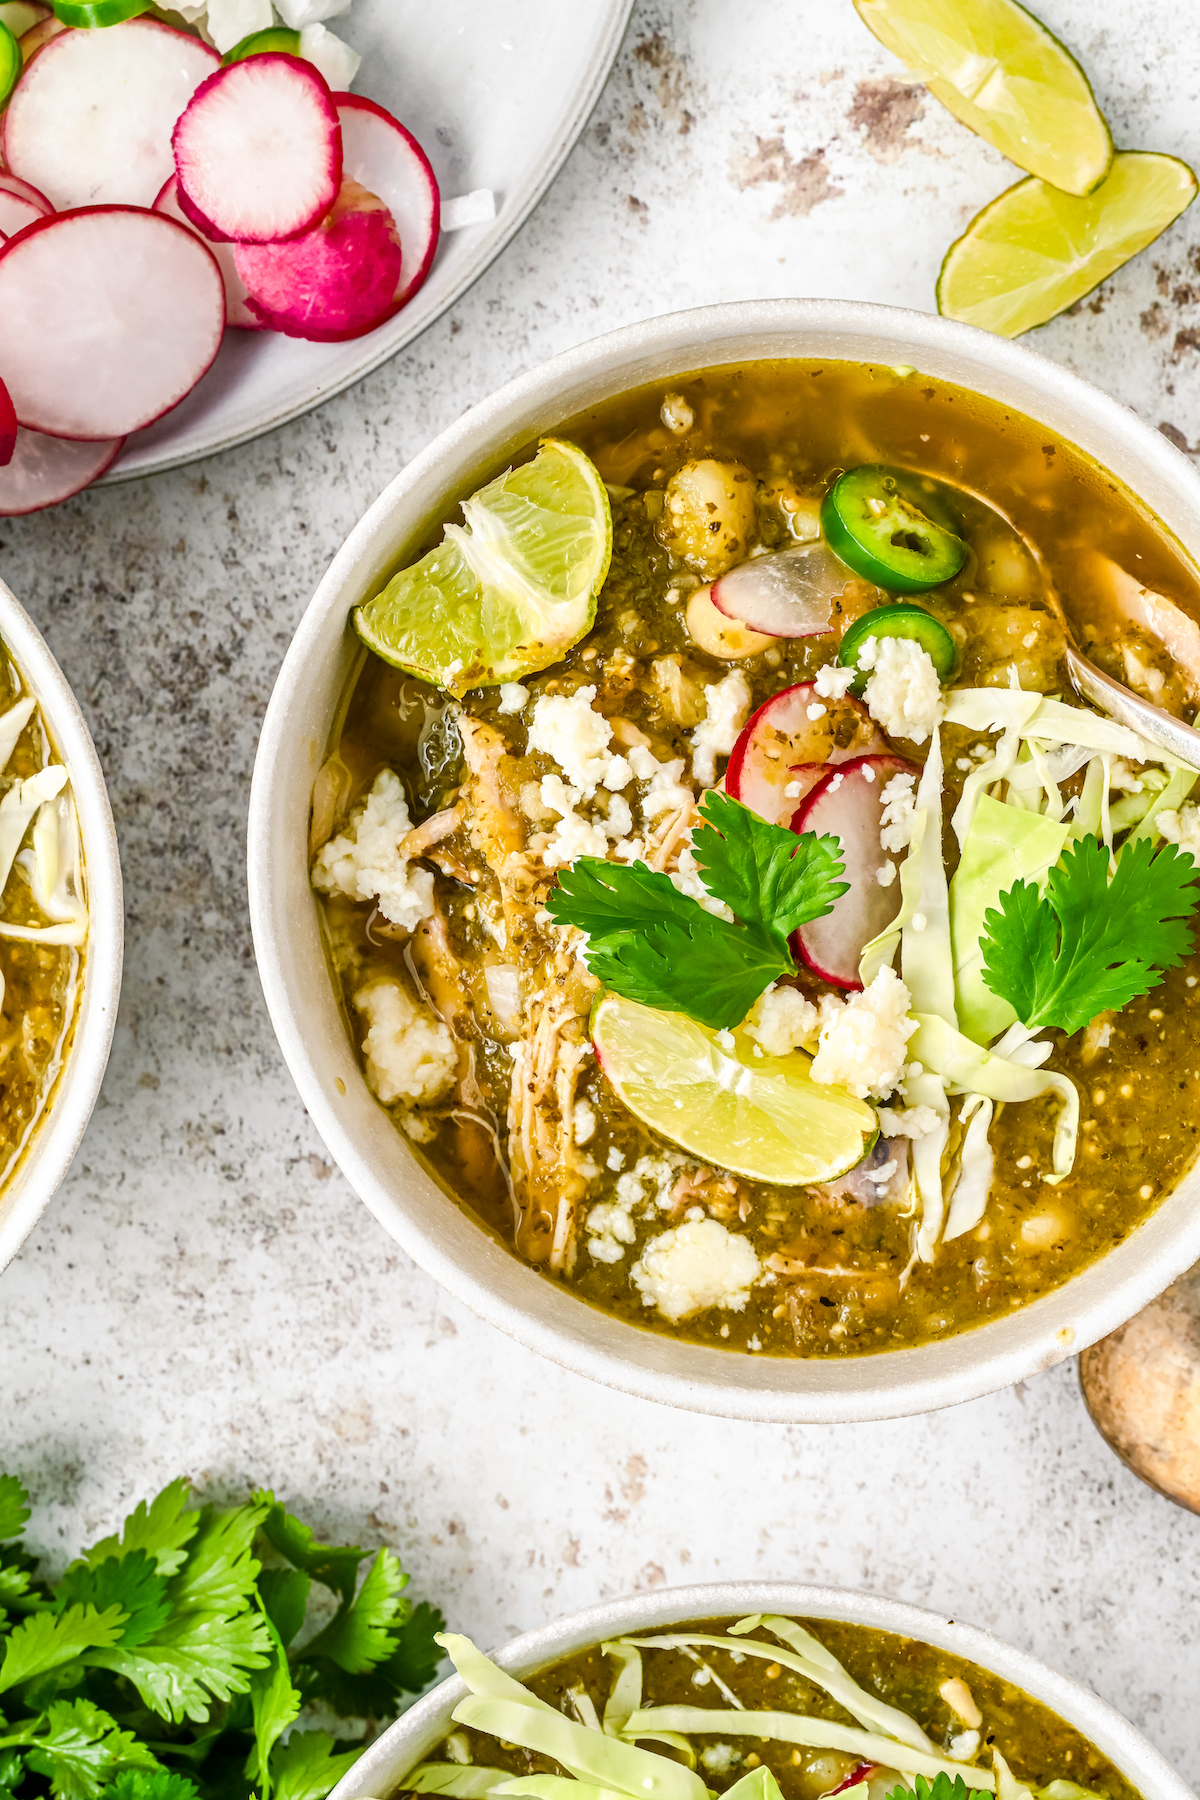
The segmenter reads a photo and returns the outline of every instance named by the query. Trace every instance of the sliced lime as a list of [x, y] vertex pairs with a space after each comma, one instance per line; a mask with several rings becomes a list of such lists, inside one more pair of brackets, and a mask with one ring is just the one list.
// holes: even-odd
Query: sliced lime
[[545, 439], [534, 459], [493, 480], [461, 505], [467, 526], [446, 525], [443, 543], [400, 574], [354, 615], [354, 625], [363, 641], [382, 658], [458, 695], [475, 686], [514, 681], [554, 663], [590, 629], [611, 556], [612, 526], [607, 492], [595, 467], [583, 452], [565, 440]]
[[902, 58], [952, 114], [1022, 168], [1075, 195], [1086, 195], [1103, 180], [1113, 157], [1112, 139], [1084, 73], [1070, 53], [1034, 15], [1012, 0], [855, 0], [858, 14], [886, 47]]
[[1196, 176], [1182, 160], [1162, 154], [1122, 151], [1114, 157], [1111, 173], [1099, 189], [1084, 199], [1068, 195], [1034, 177], [1018, 183], [983, 209], [948, 251], [938, 280], [937, 299], [941, 314], [1011, 337], [1048, 321], [1089, 292], [1161, 234], [1190, 205], [1197, 192]]
[[718, 1034], [680, 1014], [660, 1012], [606, 991], [593, 1007], [591, 1027], [598, 1062], [621, 1101], [641, 1120], [684, 1149], [707, 1162], [753, 1180], [793, 1186], [829, 1181], [855, 1167], [875, 1140], [879, 1127], [873, 1109], [844, 1089], [812, 1082], [809, 1058], [798, 1051], [783, 1057], [755, 1053], [758, 1048], [742, 1029]]
[[6, 103], [22, 72], [23, 64], [22, 53], [17, 39], [3, 22], [0, 22], [0, 108]]

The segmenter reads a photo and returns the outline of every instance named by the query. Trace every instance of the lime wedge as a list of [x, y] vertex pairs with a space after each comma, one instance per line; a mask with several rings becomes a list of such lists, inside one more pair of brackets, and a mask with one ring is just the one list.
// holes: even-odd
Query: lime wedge
[[716, 1033], [680, 1014], [660, 1012], [606, 991], [592, 1008], [591, 1029], [598, 1062], [622, 1102], [642, 1121], [702, 1160], [754, 1180], [792, 1187], [831, 1180], [857, 1165], [874, 1141], [879, 1128], [874, 1110], [842, 1088], [815, 1084], [809, 1077], [810, 1059], [798, 1051], [784, 1057], [754, 1054], [758, 1046], [741, 1030], [718, 1034], [733, 1046], [723, 1048]]
[[385, 660], [460, 696], [472, 687], [514, 681], [548, 666], [587, 633], [595, 619], [596, 597], [608, 572], [612, 543], [611, 514], [606, 489], [592, 462], [574, 444], [546, 438], [534, 459], [491, 481], [461, 505], [467, 526], [446, 525], [442, 544], [396, 576], [374, 598], [356, 610], [353, 623], [362, 641]]
[[982, 210], [946, 254], [936, 288], [939, 312], [1004, 336], [1015, 336], [1049, 320], [1086, 294], [1161, 234], [1191, 203], [1197, 191], [1196, 177], [1187, 165], [1174, 157], [1148, 152], [1118, 152], [1103, 186], [1085, 198], [1068, 195], [1034, 177], [1017, 183]]
[[1034, 15], [1013, 0], [854, 0], [857, 12], [880, 41], [902, 59], [954, 115], [1020, 167], [1073, 194], [1086, 195], [1104, 179], [1113, 155], [1112, 139], [1085, 75], [1074, 58]]

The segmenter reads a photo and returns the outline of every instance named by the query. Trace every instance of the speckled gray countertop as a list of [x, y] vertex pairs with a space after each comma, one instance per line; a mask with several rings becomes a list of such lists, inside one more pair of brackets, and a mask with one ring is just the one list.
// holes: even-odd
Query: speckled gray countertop
[[[1070, 1363], [1019, 1389], [926, 1419], [840, 1429], [752, 1427], [677, 1414], [595, 1388], [536, 1359], [451, 1303], [391, 1244], [330, 1163], [284, 1071], [261, 1001], [246, 914], [243, 832], [256, 729], [293, 627], [340, 540], [403, 461], [506, 377], [601, 330], [682, 305], [761, 295], [837, 295], [930, 307], [941, 250], [1013, 172], [908, 83], [843, 0], [643, 0], [586, 135], [533, 220], [463, 303], [391, 365], [298, 424], [191, 470], [87, 494], [55, 512], [0, 524], [0, 571], [46, 633], [89, 717], [118, 815], [128, 904], [127, 972], [116, 1043], [100, 1103], [72, 1174], [0, 1285], [4, 1461], [33, 1485], [36, 1540], [58, 1561], [177, 1471], [221, 1497], [267, 1481], [324, 1531], [391, 1544], [458, 1625], [489, 1642], [634, 1586], [728, 1575], [812, 1578], [889, 1592], [986, 1625], [1095, 1687], [1145, 1730], [1194, 1784], [1200, 1777], [1200, 1521], [1156, 1497], [1116, 1464], [1085, 1418]], [[1186, 444], [1200, 441], [1200, 207], [1139, 261], [1034, 340]], [[1121, 145], [1174, 151], [1200, 165], [1200, 32], [1185, 0], [1040, 0], [1041, 13], [1084, 59]]]

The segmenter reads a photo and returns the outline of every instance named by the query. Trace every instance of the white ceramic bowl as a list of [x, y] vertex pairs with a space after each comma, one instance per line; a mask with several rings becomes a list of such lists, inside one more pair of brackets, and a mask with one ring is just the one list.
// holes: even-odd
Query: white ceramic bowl
[[82, 991], [74, 1039], [29, 1142], [0, 1198], [0, 1271], [12, 1260], [64, 1177], [79, 1146], [96, 1101], [109, 1055], [119, 999], [123, 946], [122, 887], [116, 832], [101, 767], [87, 726], [77, 702], [44, 639], [8, 587], [0, 581], [0, 642], [15, 661], [40, 709], [57, 752], [68, 770], [81, 828], [89, 914], [89, 926]]
[[[690, 1621], [762, 1612], [846, 1621], [924, 1641], [973, 1662], [1013, 1684], [1057, 1713], [1111, 1760], [1145, 1800], [1196, 1800], [1160, 1753], [1113, 1708], [1089, 1690], [987, 1632], [892, 1599], [839, 1589], [780, 1582], [743, 1582], [660, 1589], [601, 1604], [516, 1639], [494, 1656], [499, 1665], [520, 1679], [617, 1634], [657, 1630]], [[450, 1728], [452, 1711], [468, 1691], [458, 1676], [441, 1683], [384, 1732], [334, 1789], [330, 1800], [388, 1800], [404, 1776], [437, 1746]]]
[[309, 1113], [348, 1180], [386, 1228], [431, 1275], [490, 1322], [548, 1357], [607, 1384], [690, 1409], [749, 1419], [827, 1422], [899, 1416], [964, 1401], [1030, 1376], [1100, 1338], [1138, 1311], [1200, 1256], [1200, 1171], [1193, 1172], [1125, 1242], [1058, 1290], [1003, 1318], [931, 1345], [846, 1359], [790, 1359], [725, 1352], [651, 1333], [596, 1310], [511, 1257], [451, 1203], [419, 1165], [366, 1086], [335, 1000], [308, 880], [307, 839], [310, 794], [357, 649], [348, 615], [418, 548], [431, 523], [540, 433], [613, 393], [707, 366], [792, 356], [910, 365], [1027, 413], [1104, 464], [1141, 496], [1193, 554], [1200, 554], [1200, 476], [1167, 440], [1085, 381], [1019, 345], [934, 316], [878, 306], [834, 301], [763, 301], [716, 306], [652, 320], [595, 340], [522, 375], [460, 418], [397, 476], [351, 534], [318, 589], [288, 651], [264, 721], [252, 786], [248, 838], [250, 905], [260, 976], [281, 1047]]

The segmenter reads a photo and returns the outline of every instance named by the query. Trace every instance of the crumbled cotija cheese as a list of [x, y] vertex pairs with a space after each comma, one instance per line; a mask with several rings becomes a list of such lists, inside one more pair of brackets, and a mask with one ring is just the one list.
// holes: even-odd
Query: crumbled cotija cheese
[[581, 687], [572, 695], [542, 695], [534, 704], [528, 736], [528, 751], [542, 750], [557, 763], [581, 798], [591, 799], [599, 786], [616, 793], [627, 786], [634, 776], [628, 759], [607, 750], [612, 738], [612, 727], [606, 719], [591, 707], [597, 690], [594, 685]]
[[[593, 1206], [587, 1216], [588, 1248], [594, 1260], [607, 1263], [619, 1262], [624, 1254], [624, 1247], [633, 1243], [636, 1235], [633, 1219], [634, 1210], [646, 1214], [670, 1208], [672, 1191], [678, 1170], [684, 1166], [684, 1158], [669, 1152], [660, 1157], [642, 1155], [631, 1169], [619, 1175], [614, 1199]], [[624, 1159], [619, 1152], [610, 1150], [608, 1162], [609, 1169], [620, 1169]]]
[[1154, 822], [1165, 841], [1172, 843], [1191, 856], [1196, 863], [1200, 865], [1200, 807], [1194, 802], [1187, 802], [1180, 810], [1168, 809], [1157, 812]]
[[684, 758], [673, 759], [667, 762], [659, 762], [647, 747], [635, 744], [629, 751], [628, 760], [636, 780], [649, 782], [649, 786], [640, 804], [644, 819], [649, 822], [668, 811], [677, 811], [690, 803], [694, 797], [692, 789], [681, 782], [684, 766]]
[[751, 691], [746, 676], [740, 671], [734, 671], [720, 682], [705, 687], [707, 716], [692, 732], [693, 774], [702, 787], [712, 786], [716, 779], [716, 756], [727, 756], [733, 749], [750, 709]]
[[881, 791], [880, 797], [883, 804], [881, 818], [880, 842], [884, 849], [895, 853], [909, 848], [913, 818], [915, 814], [914, 795], [915, 775], [900, 772], [889, 780]]
[[425, 1003], [414, 1000], [398, 981], [382, 976], [353, 995], [355, 1008], [363, 1015], [369, 1028], [362, 1042], [368, 1084], [385, 1105], [404, 1099], [422, 1105], [433, 1104], [447, 1096], [457, 1072], [457, 1049], [450, 1031]]
[[895, 1110], [884, 1107], [877, 1108], [880, 1130], [885, 1139], [905, 1137], [915, 1140], [932, 1132], [940, 1123], [939, 1116], [935, 1109], [926, 1105], [918, 1105], [910, 1108]]
[[822, 997], [819, 1006], [820, 1029], [818, 1049], [811, 1068], [812, 1079], [819, 1083], [842, 1085], [862, 1099], [872, 1095], [885, 1099], [898, 1085], [904, 1073], [905, 1048], [918, 1023], [909, 1017], [910, 997], [905, 983], [885, 964], [865, 991], [850, 994], [844, 1002], [829, 994]]
[[776, 987], [773, 983], [756, 1002], [746, 1021], [746, 1033], [757, 1042], [767, 1054], [782, 1056], [788, 1054], [808, 1039], [817, 1028], [818, 1009], [793, 987]]
[[866, 684], [863, 697], [871, 715], [887, 734], [904, 738], [918, 744], [927, 740], [942, 717], [941, 686], [929, 655], [914, 640], [888, 636], [880, 639], [871, 636], [864, 641], [858, 656], [859, 668], [873, 671]]
[[353, 811], [345, 834], [329, 840], [318, 853], [312, 869], [312, 885], [325, 894], [341, 893], [358, 901], [376, 900], [381, 913], [392, 923], [412, 930], [434, 911], [433, 873], [399, 854], [399, 845], [410, 829], [409, 813], [400, 779], [391, 769], [383, 769], [376, 778], [366, 802]]
[[513, 714], [521, 712], [528, 700], [529, 694], [528, 688], [517, 682], [509, 682], [501, 685], [499, 689], [499, 702], [498, 711], [502, 714]]
[[817, 671], [813, 683], [816, 693], [824, 698], [838, 700], [844, 698], [857, 677], [858, 671], [851, 667], [842, 667], [835, 663], [825, 665]]
[[748, 1238], [731, 1233], [715, 1219], [694, 1220], [664, 1232], [647, 1245], [629, 1273], [646, 1306], [655, 1306], [671, 1324], [715, 1306], [725, 1310], [742, 1311], [748, 1303], [751, 1286], [760, 1274], [760, 1263]]
[[551, 868], [574, 863], [579, 856], [606, 858], [610, 841], [625, 839], [632, 826], [632, 815], [628, 803], [618, 794], [609, 795], [607, 815], [587, 819], [574, 810], [584, 797], [579, 789], [569, 786], [559, 776], [547, 775], [540, 782], [539, 795], [543, 807], [562, 815], [541, 852], [544, 865]]

